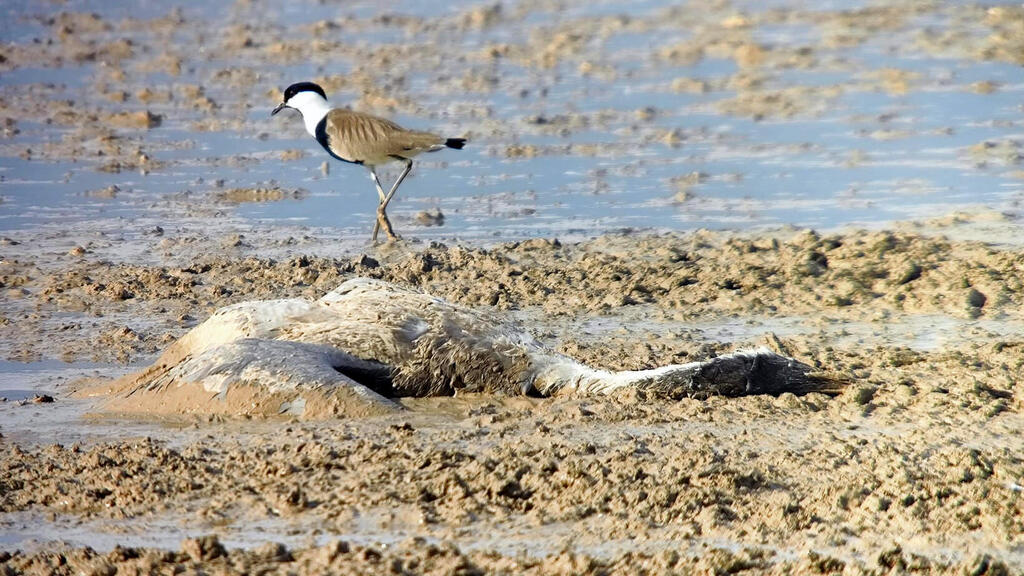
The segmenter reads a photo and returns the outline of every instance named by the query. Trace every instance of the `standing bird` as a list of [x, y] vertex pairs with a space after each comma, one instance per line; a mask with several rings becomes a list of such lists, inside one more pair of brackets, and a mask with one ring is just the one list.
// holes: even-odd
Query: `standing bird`
[[[467, 141], [463, 138], [443, 138], [433, 133], [408, 130], [387, 119], [339, 108], [331, 108], [322, 87], [309, 81], [291, 84], [284, 92], [284, 100], [271, 113], [272, 117], [285, 108], [297, 109], [302, 115], [307, 132], [315, 138], [332, 157], [347, 162], [367, 166], [380, 197], [372, 238], [375, 243], [381, 226], [391, 241], [397, 239], [386, 213], [386, 207], [412, 168], [412, 158], [423, 152], [432, 152], [447, 148], [462, 149]], [[377, 165], [396, 161], [402, 162], [406, 165], [389, 192], [385, 194], [376, 172]]]

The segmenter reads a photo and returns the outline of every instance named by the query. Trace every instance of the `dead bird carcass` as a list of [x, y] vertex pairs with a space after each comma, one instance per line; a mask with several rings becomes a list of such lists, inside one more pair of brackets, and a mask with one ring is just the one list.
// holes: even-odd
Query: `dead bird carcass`
[[109, 406], [112, 410], [244, 414], [290, 413], [310, 417], [377, 414], [402, 409], [389, 398], [477, 392], [547, 396], [559, 394], [605, 394], [631, 386], [667, 398], [836, 391], [837, 381], [814, 374], [810, 366], [765, 349], [734, 353], [703, 361], [639, 371], [615, 372], [593, 369], [544, 346], [522, 328], [494, 312], [457, 305], [425, 293], [379, 280], [355, 277], [316, 301], [293, 299], [244, 302], [222, 308], [170, 346], [151, 367], [117, 381]]

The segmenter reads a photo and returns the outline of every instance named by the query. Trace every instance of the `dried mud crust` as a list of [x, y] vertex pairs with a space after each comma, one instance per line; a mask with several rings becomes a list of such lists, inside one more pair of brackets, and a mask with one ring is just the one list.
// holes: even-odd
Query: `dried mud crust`
[[[27, 556], [17, 554], [7, 560], [8, 567], [27, 573], [67, 574], [84, 573], [156, 572], [183, 573], [214, 571], [218, 574], [380, 574], [469, 575], [480, 574], [573, 575], [591, 576], [624, 573], [643, 575], [681, 574], [783, 573], [819, 574], [841, 573], [846, 563], [831, 557], [811, 552], [801, 559], [772, 563], [768, 555], [750, 549], [738, 551], [713, 547], [700, 557], [686, 557], [673, 550], [656, 553], [622, 553], [608, 559], [568, 550], [541, 559], [523, 557], [511, 558], [488, 552], [467, 552], [450, 543], [438, 545], [414, 538], [386, 547], [361, 546], [338, 540], [320, 547], [297, 549], [270, 543], [255, 550], [227, 550], [215, 536], [183, 540], [180, 551], [122, 548], [105, 554], [86, 549], [58, 551]], [[874, 570], [881, 573], [910, 570], [931, 573], [1009, 574], [1006, 564], [982, 553], [954, 568], [942, 569], [922, 558], [907, 554], [898, 546], [879, 551]]]
[[[1024, 472], [1019, 453], [1006, 447], [966, 447], [971, 440], [983, 444], [1017, 429], [1019, 414], [987, 419], [977, 411], [952, 409], [948, 393], [871, 393], [861, 390], [832, 401], [817, 396], [653, 403], [637, 395], [586, 401], [562, 399], [523, 407], [470, 399], [457, 424], [392, 419], [357, 427], [281, 423], [281, 434], [237, 439], [228, 433], [174, 450], [153, 441], [29, 449], [7, 446], [0, 467], [3, 511], [35, 510], [85, 519], [131, 519], [139, 523], [170, 514], [188, 517], [192, 529], [226, 530], [265, 518], [285, 517], [312, 531], [349, 531], [382, 514], [381, 527], [426, 539], [456, 543], [462, 550], [413, 540], [387, 549], [355, 547], [356, 557], [334, 558], [337, 545], [293, 550], [271, 562], [263, 556], [270, 547], [228, 554], [207, 543], [185, 542], [180, 554], [141, 550], [98, 554], [74, 549], [66, 557], [76, 567], [96, 562], [129, 567], [141, 562], [243, 571], [265, 561], [279, 571], [316, 572], [307, 562], [339, 562], [356, 574], [379, 570], [379, 556], [404, 563], [411, 573], [440, 573], [439, 561], [464, 562], [484, 570], [514, 570], [517, 561], [539, 574], [564, 573], [563, 562], [578, 562], [568, 572], [599, 573], [608, 566], [658, 571], [727, 566], [775, 570], [829, 566], [828, 573], [848, 566], [856, 572], [911, 566], [939, 573], [959, 573], [984, 561], [998, 568], [1000, 552], [1020, 541], [1022, 504], [1011, 489]], [[8, 558], [7, 563], [40, 574], [57, 559], [53, 552]], [[498, 553], [511, 548], [555, 558], [546, 564]], [[737, 551], [716, 550], [709, 542], [738, 542]]]

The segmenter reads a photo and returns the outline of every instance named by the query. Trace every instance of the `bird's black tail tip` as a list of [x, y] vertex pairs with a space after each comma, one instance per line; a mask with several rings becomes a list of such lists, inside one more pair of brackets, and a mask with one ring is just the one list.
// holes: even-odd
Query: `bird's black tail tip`
[[466, 138], [448, 138], [445, 142], [445, 146], [455, 149], [461, 149], [465, 146], [466, 142]]

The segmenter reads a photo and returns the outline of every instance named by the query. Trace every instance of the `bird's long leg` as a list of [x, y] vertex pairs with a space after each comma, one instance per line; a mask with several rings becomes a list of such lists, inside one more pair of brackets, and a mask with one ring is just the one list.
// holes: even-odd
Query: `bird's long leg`
[[377, 211], [377, 221], [375, 224], [372, 239], [375, 243], [380, 228], [383, 227], [389, 239], [394, 240], [399, 237], [393, 232], [389, 219], [386, 214], [386, 207], [394, 196], [401, 184], [412, 169], [413, 162], [409, 159], [405, 159], [405, 167], [391, 188], [387, 195], [384, 195], [374, 170], [371, 171], [381, 197], [381, 201]]
[[369, 169], [379, 195], [380, 202], [377, 211], [377, 217], [374, 225], [371, 242], [376, 242], [380, 229], [383, 227], [387, 236], [391, 239], [397, 238], [383, 209], [386, 197], [374, 166], [369, 166]]
[[381, 208], [385, 209], [401, 184], [412, 169], [413, 163], [411, 159], [405, 159], [405, 168], [399, 176], [387, 195], [382, 199]]
[[379, 195], [380, 203], [383, 204], [386, 196], [384, 192], [375, 169], [375, 166], [370, 166], [369, 168], [371, 175], [371, 177], [374, 182]]

